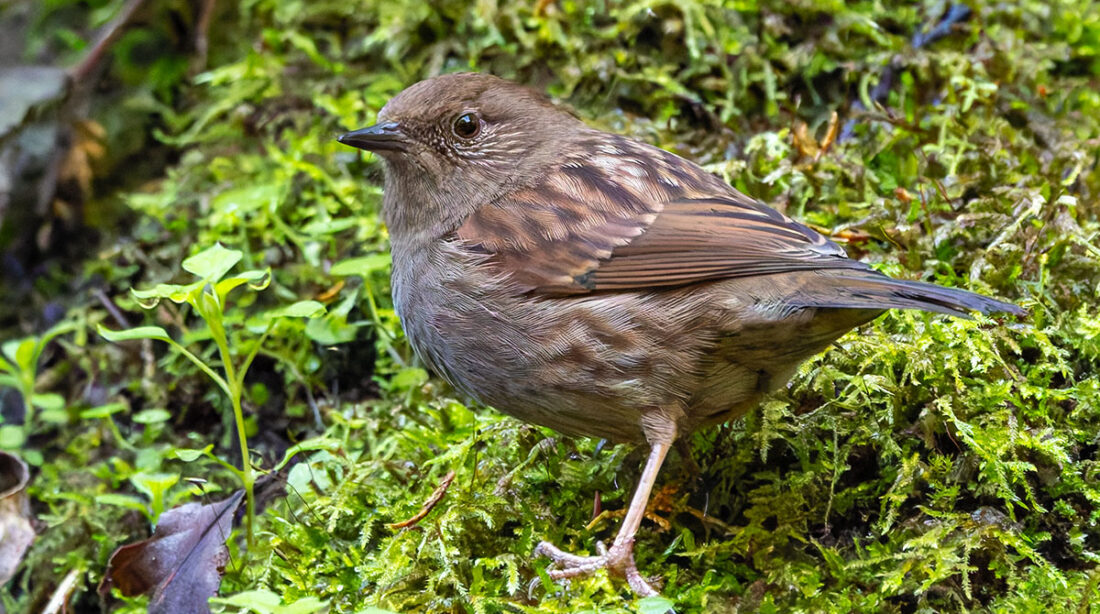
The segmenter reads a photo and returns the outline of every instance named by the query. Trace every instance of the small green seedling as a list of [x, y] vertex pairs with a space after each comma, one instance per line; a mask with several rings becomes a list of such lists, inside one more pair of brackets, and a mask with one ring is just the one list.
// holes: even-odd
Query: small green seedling
[[[22, 426], [0, 424], [0, 449], [20, 449], [33, 430], [36, 410], [42, 412], [41, 417], [53, 422], [64, 411], [65, 401], [61, 395], [54, 393], [39, 393], [35, 391], [39, 361], [45, 349], [52, 340], [77, 328], [77, 324], [72, 321], [62, 321], [49, 329], [39, 337], [29, 337], [4, 342], [0, 347], [0, 388], [11, 387], [19, 392], [26, 407]], [[36, 466], [41, 457], [40, 452], [27, 459]]]
[[255, 506], [254, 497], [255, 478], [249, 452], [242, 402], [245, 391], [244, 379], [250, 366], [277, 319], [285, 317], [317, 317], [325, 312], [323, 305], [313, 300], [301, 301], [263, 313], [249, 323], [258, 323], [264, 331], [246, 352], [236, 352], [231, 348], [226, 330], [227, 294], [243, 285], [257, 292], [266, 288], [270, 280], [270, 270], [250, 270], [231, 276], [226, 275], [242, 259], [242, 252], [215, 245], [184, 260], [181, 267], [199, 279], [188, 285], [160, 284], [149, 290], [132, 290], [133, 295], [144, 308], [151, 309], [163, 299], [190, 306], [206, 323], [221, 360], [220, 374], [216, 365], [207, 364], [200, 357], [173, 339], [160, 326], [145, 326], [113, 332], [99, 325], [98, 332], [111, 342], [141, 339], [165, 341], [175, 351], [186, 357], [211, 379], [230, 400], [242, 457], [240, 469], [223, 461], [218, 461], [239, 478], [246, 492], [248, 539], [252, 541]]

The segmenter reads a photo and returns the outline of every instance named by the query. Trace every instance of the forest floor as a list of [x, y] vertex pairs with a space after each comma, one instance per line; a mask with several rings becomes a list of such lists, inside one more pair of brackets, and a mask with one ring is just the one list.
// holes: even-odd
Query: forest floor
[[[126, 579], [96, 593], [116, 548], [148, 537], [172, 509], [190, 502], [227, 512], [207, 525], [232, 534], [219, 588], [216, 550], [186, 549], [170, 570], [217, 589], [213, 612], [492, 612], [1100, 612], [1100, 5], [1091, 1], [973, 3], [969, 8], [937, 2], [576, 1], [251, 0], [238, 3], [51, 0], [0, 5], [0, 103], [0, 489], [23, 474], [27, 487], [0, 499], [0, 554], [20, 528], [34, 530], [33, 544], [0, 568], [0, 610], [40, 613], [56, 597], [72, 612], [144, 612], [150, 596], [124, 596]], [[388, 238], [379, 217], [381, 162], [333, 140], [340, 132], [369, 125], [388, 98], [421, 78], [459, 70], [485, 71], [542, 89], [593, 125], [655, 144], [697, 161], [741, 190], [828, 234], [856, 257], [893, 276], [959, 287], [1018, 303], [1027, 317], [965, 320], [893, 311], [842, 338], [744, 419], [696, 433], [689, 443], [698, 475], [675, 453], [659, 477], [657, 497], [636, 543], [639, 570], [661, 587], [661, 598], [638, 599], [606, 573], [555, 585], [532, 550], [541, 539], [581, 553], [614, 536], [646, 450], [560, 436], [471, 403], [423, 368], [408, 347], [390, 302]], [[242, 486], [258, 490], [255, 521], [237, 509]], [[96, 46], [97, 35], [116, 26], [118, 35]]]

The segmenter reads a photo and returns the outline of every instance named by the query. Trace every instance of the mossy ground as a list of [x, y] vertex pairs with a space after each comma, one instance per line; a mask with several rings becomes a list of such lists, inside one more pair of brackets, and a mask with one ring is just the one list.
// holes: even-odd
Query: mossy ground
[[[5, 280], [5, 339], [40, 332], [48, 305], [61, 306], [78, 325], [43, 356], [37, 391], [64, 395], [64, 411], [43, 412], [23, 450], [37, 465], [31, 493], [42, 530], [19, 575], [0, 594], [9, 611], [37, 611], [65, 573], [79, 571], [73, 611], [95, 610], [94, 588], [114, 547], [148, 533], [158, 495], [168, 506], [237, 488], [233, 476], [209, 459], [179, 452], [211, 445], [221, 459], [237, 459], [229, 404], [194, 365], [161, 345], [108, 345], [91, 326], [116, 323], [100, 296], [116, 302], [128, 322], [164, 325], [212, 365], [219, 364], [203, 321], [169, 303], [143, 311], [128, 290], [181, 279], [179, 262], [216, 241], [243, 251], [246, 268], [272, 268], [271, 287], [234, 296], [225, 317], [235, 351], [246, 354], [259, 337], [247, 320], [258, 311], [306, 298], [328, 303], [328, 317], [281, 323], [269, 336], [247, 379], [250, 445], [269, 468], [296, 442], [306, 448], [290, 471], [288, 496], [262, 513], [253, 549], [235, 547], [221, 595], [267, 589], [289, 603], [315, 596], [332, 611], [471, 612], [710, 612], [1100, 612], [1100, 9], [1089, 1], [980, 3], [944, 37], [914, 49], [912, 35], [932, 29], [948, 8], [943, 2], [463, 2], [254, 0], [217, 5], [206, 69], [189, 78], [185, 51], [148, 51], [177, 36], [161, 17], [190, 17], [190, 2], [166, 2], [119, 49], [92, 115], [107, 153], [80, 228], [96, 236], [94, 252], [43, 259], [31, 278]], [[378, 218], [380, 162], [334, 142], [341, 130], [366, 126], [389, 97], [422, 77], [453, 70], [483, 70], [546, 90], [595, 125], [653, 142], [703, 163], [737, 187], [845, 241], [850, 252], [892, 275], [963, 287], [1017, 302], [1030, 312], [1027, 318], [963, 321], [913, 312], [893, 312], [843, 338], [743, 421], [695, 433], [690, 446], [701, 472], [688, 478], [675, 455], [661, 474], [660, 522], [645, 521], [636, 547], [642, 572], [662, 579], [664, 600], [634, 601], [623, 584], [601, 574], [563, 586], [532, 585], [546, 564], [529, 555], [542, 538], [579, 553], [615, 535], [617, 517], [592, 522], [594, 500], [606, 511], [626, 507], [643, 451], [566, 438], [471, 405], [416, 365], [388, 300], [387, 236]], [[122, 4], [57, 1], [22, 8], [34, 15], [30, 53], [77, 54], [80, 34]], [[387, 527], [414, 514], [450, 470], [457, 474], [441, 502], [413, 528]], [[842, 137], [819, 153], [835, 111]], [[878, 101], [871, 92], [887, 72], [894, 83]], [[124, 602], [117, 611], [142, 611], [139, 600]], [[201, 491], [180, 477], [206, 478]]]

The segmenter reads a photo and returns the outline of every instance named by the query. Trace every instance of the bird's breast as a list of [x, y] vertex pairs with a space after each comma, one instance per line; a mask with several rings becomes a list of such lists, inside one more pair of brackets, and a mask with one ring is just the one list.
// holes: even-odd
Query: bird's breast
[[649, 296], [618, 294], [565, 297], [527, 295], [484, 262], [484, 256], [466, 250], [461, 244], [440, 242], [420, 251], [394, 247], [393, 292], [396, 308], [412, 347], [427, 365], [461, 391], [504, 412], [572, 434], [584, 434], [631, 441], [641, 440], [639, 417], [644, 408], [663, 407], [688, 397], [702, 340], [682, 300], [672, 300], [662, 293]]
[[453, 385], [469, 392], [463, 381], [456, 377], [452, 365], [462, 360], [461, 340], [478, 327], [477, 270], [458, 246], [447, 243], [434, 243], [424, 246], [408, 246], [395, 241], [392, 251], [392, 292], [395, 308], [410, 345], [425, 364], [449, 381]]

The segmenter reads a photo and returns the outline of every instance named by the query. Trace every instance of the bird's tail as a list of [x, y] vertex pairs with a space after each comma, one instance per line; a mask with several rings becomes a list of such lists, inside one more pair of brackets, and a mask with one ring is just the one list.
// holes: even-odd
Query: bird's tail
[[968, 317], [972, 311], [987, 314], [999, 312], [1017, 315], [1026, 315], [1026, 311], [1018, 306], [964, 290], [921, 282], [895, 279], [873, 271], [856, 271], [838, 270], [806, 280], [810, 286], [798, 294], [794, 302], [807, 307], [854, 309], [915, 309], [946, 314], [961, 317]]

